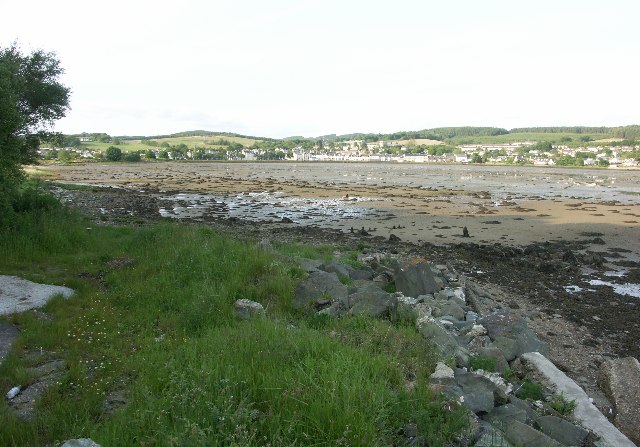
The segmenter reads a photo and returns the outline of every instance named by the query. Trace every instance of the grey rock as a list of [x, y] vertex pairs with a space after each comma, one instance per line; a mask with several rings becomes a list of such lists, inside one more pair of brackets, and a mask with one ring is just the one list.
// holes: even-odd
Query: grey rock
[[506, 438], [513, 444], [522, 447], [561, 447], [561, 444], [543, 433], [534, 429], [534, 428], [521, 422], [516, 420], [513, 420], [506, 426], [505, 433]]
[[509, 365], [502, 351], [494, 347], [486, 347], [484, 348], [480, 348], [477, 352], [479, 356], [491, 358], [495, 360], [495, 368], [496, 372], [503, 373], [509, 366]]
[[495, 405], [501, 405], [507, 402], [507, 397], [505, 393], [486, 377], [471, 373], [456, 371], [455, 377], [457, 383], [463, 391], [464, 400], [463, 404], [469, 408], [469, 410], [475, 413], [487, 413], [493, 410]]
[[437, 273], [434, 273], [427, 261], [423, 260], [417, 260], [414, 262], [406, 262], [396, 267], [395, 272], [395, 276], [396, 290], [403, 293], [405, 296], [416, 297], [421, 295], [434, 293], [439, 291], [442, 287], [442, 280], [436, 282]]
[[77, 438], [79, 439], [74, 439], [68, 440], [61, 444], [60, 447], [101, 447], [101, 445], [88, 438]]
[[234, 308], [236, 317], [242, 320], [248, 320], [256, 317], [265, 315], [265, 310], [261, 304], [247, 299], [238, 299], [234, 304]]
[[615, 412], [614, 422], [635, 444], [640, 444], [640, 363], [634, 357], [627, 357], [604, 361], [600, 367], [598, 378], [598, 384], [613, 404]]
[[481, 422], [480, 428], [479, 435], [476, 441], [473, 445], [476, 447], [510, 447], [513, 445], [509, 443], [501, 432], [490, 424], [486, 422]]
[[338, 276], [334, 273], [330, 273], [322, 271], [313, 272], [304, 280], [297, 284], [292, 300], [292, 307], [296, 309], [309, 309], [315, 307], [318, 300], [327, 300], [336, 301], [346, 300], [348, 295], [347, 287], [339, 281]]
[[336, 273], [340, 277], [350, 277], [350, 273], [353, 269], [352, 267], [342, 264], [334, 260], [328, 262], [321, 265], [320, 269], [326, 272], [331, 273]]
[[297, 260], [302, 269], [306, 271], [308, 273], [310, 273], [318, 271], [323, 263], [321, 260], [316, 260], [304, 258], [298, 258]]
[[375, 285], [370, 283], [369, 285], [362, 287], [355, 293], [349, 296], [351, 307], [348, 313], [352, 315], [365, 315], [373, 317], [390, 317], [395, 314], [397, 299], [396, 297], [382, 290]]
[[531, 406], [527, 401], [520, 399], [513, 395], [509, 395], [509, 404], [520, 409], [525, 412], [526, 412], [527, 416], [527, 423], [532, 423], [540, 416]]
[[10, 323], [0, 322], [0, 364], [2, 363], [9, 352], [13, 344], [19, 333], [19, 332], [16, 326]]
[[442, 355], [450, 355], [455, 352], [458, 346], [457, 342], [454, 336], [431, 318], [427, 316], [419, 319], [416, 322], [416, 328], [423, 337], [433, 343]]
[[529, 420], [528, 413], [521, 407], [509, 403], [495, 408], [489, 413], [483, 416], [483, 419], [498, 427], [506, 427], [511, 421], [516, 420], [526, 424]]
[[442, 362], [438, 362], [436, 366], [435, 371], [430, 376], [430, 383], [441, 385], [449, 385], [455, 383], [455, 377], [453, 369], [448, 366]]
[[499, 310], [480, 319], [478, 323], [485, 327], [489, 336], [494, 342], [494, 346], [503, 352], [508, 362], [527, 352], [540, 352], [544, 354], [548, 352], [548, 348], [546, 344], [540, 341], [531, 330], [523, 319], [503, 310]]
[[363, 268], [359, 268], [361, 269], [353, 269], [349, 271], [349, 277], [354, 280], [370, 280], [374, 278], [375, 273], [372, 269], [368, 268], [367, 269]]
[[454, 317], [454, 319], [460, 321], [464, 319], [465, 313], [463, 309], [459, 305], [454, 302], [449, 302], [444, 304], [438, 308], [434, 310], [433, 316], [436, 317], [448, 315]]
[[554, 416], [542, 416], [536, 419], [534, 426], [550, 437], [567, 446], [583, 446], [589, 435], [588, 431], [569, 422], [561, 418]]

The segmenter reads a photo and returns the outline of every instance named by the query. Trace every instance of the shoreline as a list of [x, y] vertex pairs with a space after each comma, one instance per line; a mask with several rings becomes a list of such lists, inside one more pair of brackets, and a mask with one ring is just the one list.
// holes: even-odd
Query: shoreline
[[[288, 240], [317, 244], [366, 245], [409, 256], [416, 256], [451, 265], [502, 297], [501, 305], [518, 310], [541, 340], [550, 344], [551, 359], [590, 394], [606, 414], [608, 404], [596, 386], [596, 375], [600, 364], [608, 358], [629, 356], [640, 357], [640, 298], [616, 293], [608, 284], [591, 285], [590, 281], [608, 281], [613, 285], [640, 284], [640, 241], [637, 237], [640, 205], [579, 197], [544, 197], [509, 191], [502, 196], [485, 188], [457, 183], [448, 185], [440, 178], [431, 186], [393, 183], [383, 177], [355, 184], [353, 179], [337, 180], [341, 172], [326, 180], [321, 172], [290, 170], [270, 169], [280, 165], [270, 164], [258, 172], [247, 168], [261, 165], [242, 164], [243, 169], [229, 171], [230, 164], [218, 165], [216, 172], [184, 171], [185, 166], [192, 168], [193, 163], [145, 166], [110, 164], [97, 173], [94, 165], [63, 167], [54, 170], [54, 181], [97, 184], [104, 187], [73, 190], [59, 189], [57, 193], [63, 200], [95, 217], [99, 223], [136, 224], [162, 219], [159, 209], [194, 211], [172, 214], [178, 220], [205, 224], [248, 239]], [[296, 214], [290, 210], [303, 203], [302, 210]], [[470, 237], [462, 237], [463, 227], [468, 227]], [[506, 205], [493, 206], [497, 198]], [[624, 276], [606, 276], [611, 271]], [[359, 179], [367, 173], [355, 172]]]

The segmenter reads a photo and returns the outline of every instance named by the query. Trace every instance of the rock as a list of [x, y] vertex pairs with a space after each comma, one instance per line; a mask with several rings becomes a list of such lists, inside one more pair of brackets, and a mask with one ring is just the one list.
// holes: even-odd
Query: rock
[[534, 426], [547, 435], [564, 445], [571, 446], [584, 446], [589, 435], [588, 431], [569, 422], [561, 418], [554, 416], [542, 416], [536, 419]]
[[442, 280], [436, 282], [436, 274], [431, 270], [430, 265], [424, 260], [419, 258], [412, 261], [407, 262], [397, 266], [395, 270], [395, 276], [396, 290], [403, 293], [405, 296], [416, 297], [427, 294], [432, 294], [439, 291], [442, 287]]
[[401, 242], [401, 238], [392, 233], [391, 233], [389, 237], [389, 242]]
[[494, 347], [485, 347], [478, 350], [477, 352], [479, 356], [484, 357], [490, 358], [495, 360], [495, 372], [503, 373], [509, 366], [509, 365], [502, 351]]
[[460, 306], [453, 302], [448, 302], [439, 307], [440, 308], [434, 309], [433, 317], [447, 316], [447, 315], [452, 317], [459, 321], [464, 319], [465, 312]]
[[615, 412], [614, 422], [635, 444], [640, 444], [640, 365], [637, 359], [630, 357], [614, 359], [604, 361], [600, 367], [598, 377], [598, 384], [613, 404]]
[[92, 440], [88, 438], [77, 438], [79, 439], [74, 439], [68, 440], [62, 443], [59, 447], [101, 447], [101, 445], [96, 443]]
[[75, 292], [71, 289], [66, 287], [50, 285], [40, 284], [13, 276], [8, 276], [0, 275], [0, 315], [5, 315], [22, 312], [33, 308], [40, 307], [47, 303], [50, 299], [57, 295], [61, 295], [66, 298], [72, 296]]
[[511, 420], [506, 427], [505, 432], [506, 438], [513, 444], [522, 447], [561, 447], [561, 444], [543, 433], [517, 420]]
[[294, 223], [294, 221], [288, 217], [284, 216], [285, 217], [282, 217], [280, 222], [283, 223], [289, 224]]
[[488, 378], [478, 374], [456, 371], [455, 376], [456, 382], [462, 390], [464, 399], [463, 403], [471, 411], [477, 414], [491, 412], [496, 404], [501, 405], [507, 402], [507, 397], [503, 390], [498, 387]]
[[472, 326], [469, 327], [469, 330], [464, 332], [464, 335], [467, 335], [473, 337], [479, 337], [487, 335], [487, 331], [485, 327], [481, 325], [475, 324], [471, 322]]
[[348, 313], [351, 315], [365, 315], [373, 317], [390, 317], [395, 314], [397, 302], [397, 298], [379, 288], [374, 284], [371, 283], [360, 288], [359, 291], [349, 296], [351, 307]]
[[48, 388], [63, 377], [65, 364], [64, 360], [53, 360], [36, 367], [26, 369], [30, 376], [37, 377], [34, 381], [20, 391], [21, 392], [8, 402], [10, 407], [18, 417], [24, 420], [31, 420], [35, 414], [35, 407], [43, 394]]
[[440, 385], [452, 385], [455, 381], [455, 377], [453, 369], [448, 366], [442, 362], [438, 362], [436, 366], [435, 371], [430, 376], [430, 383]]
[[297, 284], [292, 300], [292, 307], [296, 309], [306, 309], [313, 308], [319, 300], [343, 301], [347, 301], [348, 292], [347, 287], [339, 281], [338, 276], [334, 273], [329, 273], [322, 271], [313, 272], [304, 280]]
[[13, 324], [0, 321], [0, 365], [2, 363], [10, 351], [13, 344], [19, 333], [18, 328]]
[[354, 280], [369, 280], [373, 279], [375, 272], [370, 268], [361, 268], [359, 269], [351, 269], [349, 272], [349, 277]]
[[483, 419], [491, 423], [492, 425], [500, 427], [506, 427], [512, 420], [516, 420], [526, 424], [529, 420], [528, 414], [522, 407], [508, 403], [507, 404], [494, 408], [490, 412], [483, 416]]
[[577, 402], [572, 417], [583, 427], [599, 436], [604, 446], [629, 447], [635, 447], [634, 443], [630, 440], [605, 418], [591, 402], [587, 395], [573, 380], [568, 377], [539, 352], [530, 352], [522, 355], [519, 359], [523, 369], [535, 380], [541, 382], [558, 394], [563, 394], [567, 400]]
[[265, 315], [265, 310], [261, 304], [247, 299], [238, 299], [234, 304], [234, 308], [236, 317], [242, 320], [248, 320], [256, 317]]
[[462, 236], [465, 237], [470, 237], [468, 229], [465, 225], [463, 228], [463, 232]]
[[476, 441], [473, 445], [476, 447], [510, 447], [513, 445], [509, 443], [501, 432], [491, 425], [485, 422], [481, 423], [479, 434]]
[[441, 326], [432, 318], [428, 316], [424, 316], [416, 321], [416, 328], [423, 337], [435, 344], [439, 352], [443, 355], [449, 355], [454, 352], [459, 347], [454, 336]]
[[21, 390], [21, 386], [14, 386], [7, 392], [6, 396], [7, 400], [11, 400], [19, 394]]
[[489, 337], [494, 341], [493, 345], [504, 353], [505, 358], [510, 361], [524, 353], [529, 352], [540, 352], [544, 354], [548, 351], [547, 345], [539, 340], [527, 325], [523, 319], [503, 310], [499, 310], [482, 318], [477, 322], [483, 325], [487, 330]]
[[320, 269], [326, 272], [331, 273], [336, 273], [340, 277], [350, 277], [350, 271], [354, 269], [349, 266], [340, 263], [334, 260], [320, 265]]

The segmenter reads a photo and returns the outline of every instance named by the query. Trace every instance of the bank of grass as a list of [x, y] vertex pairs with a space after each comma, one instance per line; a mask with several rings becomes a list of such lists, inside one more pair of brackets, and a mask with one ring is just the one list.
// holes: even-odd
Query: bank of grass
[[[36, 418], [29, 423], [16, 418], [3, 398], [0, 404], [0, 445], [47, 445], [69, 438], [90, 437], [104, 446], [159, 445], [275, 445], [392, 445], [401, 441], [401, 428], [414, 422], [430, 446], [449, 444], [468, 423], [464, 411], [430, 394], [426, 381], [436, 359], [423, 339], [410, 327], [365, 318], [335, 319], [297, 314], [290, 309], [290, 297], [299, 272], [277, 256], [204, 227], [166, 223], [141, 228], [96, 226], [93, 222], [55, 205], [41, 212], [21, 212], [11, 228], [0, 230], [0, 274], [17, 274], [36, 281], [68, 285], [78, 292], [70, 299], [55, 298], [42, 310], [54, 317], [50, 320], [38, 319], [31, 311], [7, 318], [21, 326], [21, 336], [0, 370], [0, 389], [4, 392], [17, 384], [28, 385], [34, 378], [27, 369], [47, 358], [65, 360], [64, 374], [36, 404]], [[237, 321], [233, 314], [233, 302], [240, 297], [261, 302], [267, 310], [267, 318], [249, 322]], [[106, 411], [104, 401], [115, 392], [127, 402], [115, 412]], [[283, 251], [309, 253], [309, 249], [283, 246]], [[325, 247], [316, 256], [326, 257]]]

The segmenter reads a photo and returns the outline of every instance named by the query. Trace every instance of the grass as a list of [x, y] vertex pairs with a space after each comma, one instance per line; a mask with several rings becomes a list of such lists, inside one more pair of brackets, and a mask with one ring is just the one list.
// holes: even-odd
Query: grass
[[[33, 280], [72, 287], [78, 292], [70, 299], [55, 298], [42, 309], [54, 318], [41, 321], [31, 311], [8, 318], [21, 327], [21, 336], [0, 369], [0, 390], [33, 380], [27, 369], [39, 362], [34, 353], [65, 360], [64, 376], [36, 402], [36, 418], [28, 423], [16, 418], [4, 399], [0, 405], [0, 445], [43, 445], [78, 437], [90, 437], [102, 445], [225, 445], [390, 445], [400, 443], [398, 432], [406, 423], [415, 423], [430, 445], [448, 445], [468, 424], [464, 409], [451, 405], [430, 393], [427, 381], [437, 359], [413, 327], [359, 317], [338, 320], [316, 315], [304, 316], [290, 310], [290, 297], [298, 274], [281, 258], [206, 227], [168, 223], [144, 227], [101, 227], [59, 206], [40, 212], [20, 213], [11, 226], [0, 230], [0, 274], [18, 274]], [[249, 322], [235, 320], [233, 302], [242, 297], [263, 303], [268, 318]], [[333, 251], [330, 247], [308, 248], [287, 244], [277, 248], [289, 254], [300, 253], [321, 258]], [[104, 398], [114, 392], [124, 393], [127, 403], [115, 413], [105, 412]], [[113, 260], [132, 259], [134, 264], [120, 267]]]
[[496, 368], [496, 359], [494, 358], [483, 356], [477, 356], [471, 358], [469, 362], [469, 367], [474, 370], [483, 370], [489, 372], [495, 372]]
[[[191, 149], [198, 147], [215, 148], [221, 148], [226, 147], [216, 144], [221, 139], [234, 143], [239, 143], [246, 147], [252, 146], [257, 140], [243, 137], [211, 136], [194, 136], [192, 137], [178, 137], [154, 139], [151, 141], [156, 141], [160, 144], [165, 142], [172, 146], [177, 145], [184, 144]], [[88, 142], [82, 142], [81, 147], [92, 150], [104, 152], [108, 147], [113, 146], [120, 148], [123, 152], [144, 151], [151, 149], [163, 149], [159, 147], [153, 147], [142, 143], [142, 140], [122, 140], [117, 145], [111, 142], [100, 142], [96, 141]]]

